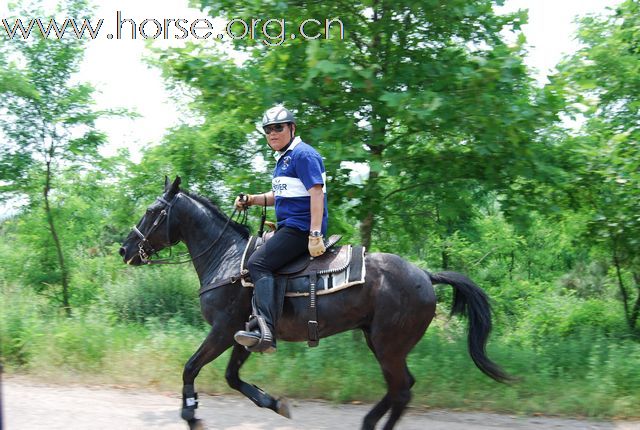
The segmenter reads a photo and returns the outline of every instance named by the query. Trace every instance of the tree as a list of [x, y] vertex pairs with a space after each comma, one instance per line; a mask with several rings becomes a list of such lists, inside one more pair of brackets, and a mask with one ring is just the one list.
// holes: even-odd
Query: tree
[[560, 65], [555, 85], [562, 88], [574, 115], [582, 114], [585, 122], [578, 134], [568, 141], [568, 147], [575, 156], [570, 190], [574, 197], [575, 206], [590, 215], [588, 241], [608, 249], [615, 271], [615, 275], [629, 328], [640, 333], [640, 232], [640, 147], [640, 118], [637, 113], [640, 106], [640, 31], [640, 1], [626, 0], [609, 16], [583, 18], [578, 34], [582, 47], [577, 53]]
[[[234, 39], [234, 47], [248, 58], [241, 64], [206, 45], [157, 52], [157, 61], [168, 78], [195, 91], [194, 109], [202, 115], [202, 124], [191, 130], [199, 139], [191, 139], [188, 153], [171, 146], [172, 140], [184, 135], [183, 131], [168, 140], [166, 151], [187, 159], [178, 165], [184, 169], [192, 168], [191, 151], [218, 160], [208, 164], [196, 159], [197, 165], [205, 166], [197, 181], [223, 180], [251, 167], [251, 160], [258, 155], [270, 160], [267, 149], [246, 143], [258, 138], [252, 130], [263, 109], [278, 101], [296, 110], [303, 138], [319, 148], [324, 157], [329, 177], [331, 207], [349, 207], [349, 217], [359, 221], [360, 241], [370, 248], [376, 229], [389, 213], [402, 213], [404, 207], [418, 208], [418, 213], [431, 213], [430, 219], [455, 218], [471, 210], [440, 184], [464, 183], [510, 195], [523, 193], [522, 189], [510, 193], [513, 182], [553, 179], [546, 154], [549, 144], [539, 131], [557, 118], [557, 101], [552, 94], [535, 88], [522, 61], [522, 45], [508, 46], [499, 33], [506, 28], [518, 31], [526, 15], [495, 15], [492, 0], [420, 1], [305, 2], [248, 2], [200, 0], [201, 7], [214, 17], [243, 17], [248, 21], [268, 9], [273, 16], [286, 17], [288, 31], [278, 46], [268, 46], [278, 42], [264, 34], [278, 34], [280, 27], [273, 22], [261, 32], [264, 21], [257, 24], [255, 38]], [[329, 32], [311, 41], [300, 37], [299, 25], [310, 18], [333, 20]], [[354, 164], [366, 173], [359, 184], [349, 180]], [[240, 28], [231, 27], [233, 34], [241, 34]], [[192, 151], [193, 145], [206, 149]]]
[[[95, 120], [103, 113], [92, 110], [92, 87], [84, 83], [74, 83], [71, 76], [77, 71], [83, 55], [84, 46], [82, 40], [65, 36], [61, 40], [33, 35], [30, 39], [6, 39], [0, 45], [0, 64], [3, 70], [0, 82], [0, 91], [2, 91], [0, 125], [6, 139], [0, 150], [0, 181], [5, 196], [19, 196], [27, 199], [29, 209], [42, 208], [55, 257], [51, 270], [42, 269], [51, 276], [50, 283], [61, 284], [60, 301], [67, 314], [71, 314], [68, 265], [65, 259], [65, 249], [61, 241], [57, 216], [57, 206], [64, 203], [56, 200], [56, 178], [62, 170], [81, 171], [99, 158], [97, 149], [106, 137], [95, 128]], [[88, 4], [82, 0], [69, 0], [58, 5], [58, 11], [65, 10], [67, 15], [79, 18], [88, 16]], [[35, 6], [29, 6], [30, 10], [21, 10], [19, 16], [45, 16], [44, 12]], [[42, 249], [43, 255], [50, 255], [47, 249]], [[51, 263], [51, 257], [44, 258]]]

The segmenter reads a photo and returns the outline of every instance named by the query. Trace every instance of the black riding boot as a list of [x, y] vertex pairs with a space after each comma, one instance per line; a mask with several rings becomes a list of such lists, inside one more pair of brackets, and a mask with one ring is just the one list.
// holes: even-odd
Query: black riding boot
[[251, 320], [247, 324], [247, 330], [239, 331], [234, 335], [235, 341], [244, 346], [251, 352], [260, 352], [271, 353], [276, 351], [275, 329], [277, 321], [278, 311], [278, 304], [281, 302], [273, 276], [265, 276], [255, 282], [254, 293], [255, 306], [257, 315], [252, 316]]

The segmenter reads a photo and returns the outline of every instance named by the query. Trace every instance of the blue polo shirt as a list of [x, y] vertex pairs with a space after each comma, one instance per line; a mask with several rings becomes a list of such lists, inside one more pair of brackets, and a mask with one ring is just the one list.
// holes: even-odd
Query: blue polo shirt
[[275, 199], [275, 209], [278, 227], [286, 226], [309, 232], [311, 220], [310, 205], [310, 196], [308, 189], [316, 185], [322, 185], [324, 194], [324, 210], [321, 231], [326, 236], [328, 217], [326, 187], [326, 174], [321, 155], [314, 148], [302, 141], [300, 137], [296, 137], [283, 153], [277, 152], [275, 156], [277, 161], [273, 174], [272, 189]]

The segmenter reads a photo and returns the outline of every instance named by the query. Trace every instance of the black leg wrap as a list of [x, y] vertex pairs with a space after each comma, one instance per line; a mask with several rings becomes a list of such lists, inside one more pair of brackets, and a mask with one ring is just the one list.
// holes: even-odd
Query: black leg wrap
[[252, 384], [248, 386], [247, 395], [256, 405], [262, 408], [268, 408], [274, 410], [276, 409], [277, 403], [276, 399], [275, 399], [264, 391], [255, 385]]
[[195, 410], [198, 406], [198, 396], [195, 390], [193, 385], [185, 385], [183, 389], [183, 395], [181, 416], [184, 420], [189, 421], [193, 420], [195, 417]]

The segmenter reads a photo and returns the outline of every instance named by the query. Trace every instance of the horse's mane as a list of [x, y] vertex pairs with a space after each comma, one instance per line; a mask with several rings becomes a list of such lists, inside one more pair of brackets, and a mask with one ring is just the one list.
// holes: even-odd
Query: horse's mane
[[[181, 192], [200, 203], [208, 209], [214, 214], [222, 219], [226, 222], [230, 218], [226, 214], [219, 209], [217, 205], [212, 202], [209, 198], [201, 196], [192, 192], [184, 190], [181, 190]], [[251, 233], [249, 227], [243, 224], [241, 224], [232, 220], [229, 224], [229, 227], [233, 228], [237, 232], [241, 234], [245, 238], [249, 238]]]

